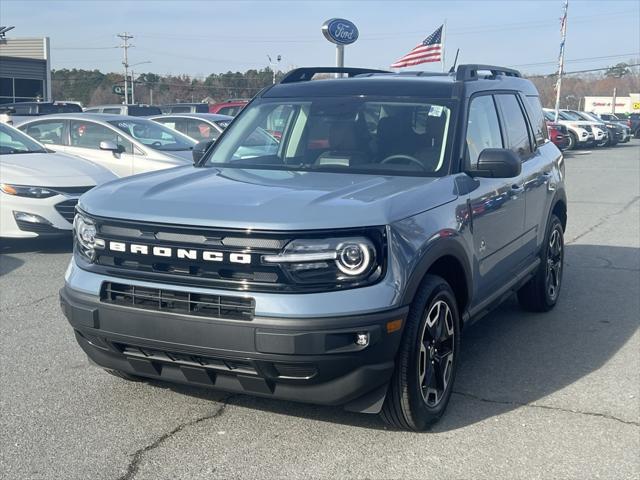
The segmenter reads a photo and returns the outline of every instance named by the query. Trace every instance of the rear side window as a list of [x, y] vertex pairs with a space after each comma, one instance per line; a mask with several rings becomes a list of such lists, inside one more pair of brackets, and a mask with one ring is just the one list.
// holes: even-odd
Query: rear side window
[[547, 139], [547, 130], [545, 120], [542, 111], [542, 106], [538, 96], [527, 96], [525, 105], [531, 124], [533, 131], [535, 141], [537, 146], [543, 145]]
[[63, 139], [64, 125], [64, 121], [47, 121], [45, 122], [39, 122], [20, 127], [21, 130], [31, 137], [44, 144], [63, 145], [64, 143]]
[[523, 112], [516, 96], [512, 94], [498, 94], [496, 99], [502, 114], [503, 125], [505, 130], [507, 147], [516, 153], [523, 160], [528, 158], [532, 152], [530, 141], [529, 133]]
[[99, 112], [99, 108], [92, 108], [91, 109], [87, 109], [86, 108], [85, 113], [97, 113]]
[[104, 108], [102, 113], [109, 114], [119, 114], [121, 113], [121, 109], [118, 107], [114, 108]]
[[225, 115], [234, 116], [240, 111], [242, 107], [236, 106], [234, 107], [224, 107], [220, 109], [217, 113]]
[[502, 148], [503, 145], [498, 118], [493, 98], [491, 95], [484, 95], [473, 98], [470, 104], [467, 125], [466, 146], [466, 158], [468, 166], [476, 166], [481, 152], [487, 148]]

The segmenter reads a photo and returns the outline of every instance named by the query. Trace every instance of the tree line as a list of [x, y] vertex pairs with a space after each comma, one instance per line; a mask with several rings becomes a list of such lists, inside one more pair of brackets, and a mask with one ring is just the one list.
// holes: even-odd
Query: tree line
[[[184, 102], [207, 102], [212, 103], [233, 98], [250, 98], [274, 81], [274, 71], [267, 67], [261, 70], [252, 69], [244, 72], [231, 72], [209, 75], [205, 77], [195, 77], [187, 75], [160, 75], [153, 73], [135, 74], [135, 102], [158, 104]], [[122, 73], [103, 73], [98, 70], [61, 69], [52, 71], [52, 87], [54, 99], [80, 101], [84, 106], [123, 102], [123, 97], [113, 93], [113, 87], [117, 85], [122, 86], [124, 77]], [[561, 108], [583, 109], [583, 97], [588, 96], [611, 96], [615, 87], [618, 96], [626, 96], [640, 91], [640, 75], [637, 70], [615, 66], [603, 73], [588, 73], [568, 75], [563, 80], [561, 99]], [[553, 107], [555, 103], [555, 93], [556, 75], [546, 76], [526, 76], [538, 87], [544, 107]], [[276, 82], [283, 76], [284, 72], [275, 72]]]

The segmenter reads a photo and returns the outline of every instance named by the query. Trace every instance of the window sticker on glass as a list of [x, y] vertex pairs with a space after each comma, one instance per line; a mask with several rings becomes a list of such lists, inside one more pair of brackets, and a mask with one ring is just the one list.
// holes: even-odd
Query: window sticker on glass
[[442, 115], [443, 111], [443, 106], [435, 105], [430, 106], [429, 114], [427, 115], [435, 117], [439, 117]]

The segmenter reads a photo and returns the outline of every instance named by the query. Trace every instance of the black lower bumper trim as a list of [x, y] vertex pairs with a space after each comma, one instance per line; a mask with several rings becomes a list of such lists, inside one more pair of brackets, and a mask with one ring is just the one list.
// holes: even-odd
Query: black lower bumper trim
[[[77, 341], [92, 361], [100, 366], [134, 375], [179, 383], [213, 387], [221, 390], [326, 405], [339, 405], [351, 402], [386, 385], [393, 372], [395, 356], [403, 330], [386, 333], [387, 322], [406, 318], [407, 308], [358, 316], [327, 318], [255, 318], [250, 322], [216, 319], [149, 311], [103, 303], [96, 298], [64, 287], [60, 293], [62, 309], [76, 333]], [[367, 334], [368, 346], [356, 344], [357, 334]]]

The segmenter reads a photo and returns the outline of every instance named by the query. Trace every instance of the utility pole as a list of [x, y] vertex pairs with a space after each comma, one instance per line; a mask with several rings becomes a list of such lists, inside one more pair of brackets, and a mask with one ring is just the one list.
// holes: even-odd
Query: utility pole
[[558, 122], [560, 101], [562, 78], [564, 71], [564, 63], [565, 47], [567, 24], [568, 0], [565, 0], [563, 17], [561, 19], [561, 40], [558, 67], [558, 77], [556, 87], [555, 117], [555, 122]]
[[135, 37], [128, 35], [126, 31], [125, 33], [117, 35], [124, 42], [120, 46], [123, 50], [124, 81], [125, 104], [129, 104], [128, 85], [128, 66], [129, 68], [128, 59], [128, 48], [134, 47], [128, 43], [128, 39], [129, 40]]
[[614, 116], [615, 115], [615, 111], [617, 98], [617, 90], [614, 86], [612, 101], [612, 107], [611, 112]]

